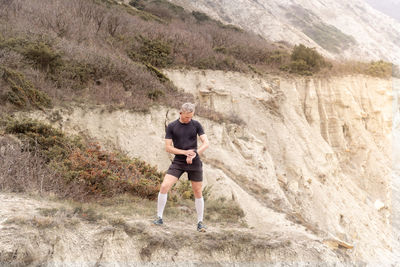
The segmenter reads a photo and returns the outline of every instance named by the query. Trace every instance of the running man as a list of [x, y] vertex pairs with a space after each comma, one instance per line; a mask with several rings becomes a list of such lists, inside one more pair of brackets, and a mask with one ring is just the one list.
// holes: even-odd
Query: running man
[[[158, 197], [157, 210], [157, 214], [158, 218], [153, 223], [161, 226], [163, 223], [163, 213], [167, 200], [167, 195], [172, 186], [176, 183], [182, 174], [186, 172], [191, 183], [195, 198], [195, 206], [197, 214], [197, 230], [201, 232], [205, 232], [207, 227], [203, 224], [204, 204], [204, 200], [202, 194], [202, 185], [203, 177], [202, 162], [199, 157], [209, 146], [209, 142], [201, 124], [197, 121], [192, 119], [195, 109], [195, 105], [191, 103], [184, 103], [181, 108], [179, 119], [172, 122], [167, 126], [165, 138], [165, 147], [166, 151], [175, 155], [174, 159], [169, 168], [162, 183]], [[202, 145], [197, 149], [197, 135], [199, 135]]]

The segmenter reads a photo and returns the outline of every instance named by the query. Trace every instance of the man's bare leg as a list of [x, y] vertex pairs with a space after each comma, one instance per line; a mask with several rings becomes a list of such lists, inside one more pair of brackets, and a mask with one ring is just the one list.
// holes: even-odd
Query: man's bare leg
[[195, 198], [202, 198], [202, 182], [191, 181], [192, 188], [194, 193]]
[[203, 232], [205, 232], [205, 226], [202, 224], [204, 211], [204, 200], [202, 194], [202, 182], [199, 182], [191, 181], [191, 183], [195, 198], [195, 204], [198, 220], [198, 226], [197, 230]]
[[160, 193], [165, 194], [169, 193], [168, 192], [171, 188], [178, 180], [178, 178], [172, 175], [168, 174], [166, 174], [163, 181], [161, 185], [160, 192]]
[[171, 188], [178, 180], [178, 178], [173, 176], [169, 174], [166, 174], [163, 181], [161, 185], [160, 191], [158, 195], [157, 209], [157, 213], [158, 219], [153, 223], [158, 224], [163, 224], [163, 223], [162, 219], [164, 210], [167, 200], [167, 196], [168, 192]]

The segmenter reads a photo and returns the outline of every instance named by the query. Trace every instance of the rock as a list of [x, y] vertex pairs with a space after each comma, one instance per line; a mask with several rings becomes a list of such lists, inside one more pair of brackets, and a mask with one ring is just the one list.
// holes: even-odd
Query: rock
[[379, 199], [377, 199], [374, 204], [375, 209], [379, 211], [380, 210], [384, 208], [385, 206], [385, 204]]

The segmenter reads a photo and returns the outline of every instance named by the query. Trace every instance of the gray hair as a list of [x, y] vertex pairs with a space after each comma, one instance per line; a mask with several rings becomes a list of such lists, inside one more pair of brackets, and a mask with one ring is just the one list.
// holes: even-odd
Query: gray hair
[[195, 104], [187, 102], [188, 103], [184, 103], [181, 108], [181, 112], [187, 113], [191, 113], [195, 111]]

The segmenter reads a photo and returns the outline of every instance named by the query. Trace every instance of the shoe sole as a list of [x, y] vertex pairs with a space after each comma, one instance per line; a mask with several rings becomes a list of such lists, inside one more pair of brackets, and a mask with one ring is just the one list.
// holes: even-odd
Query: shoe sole
[[206, 232], [206, 229], [203, 228], [203, 229], [196, 230], [199, 232]]

